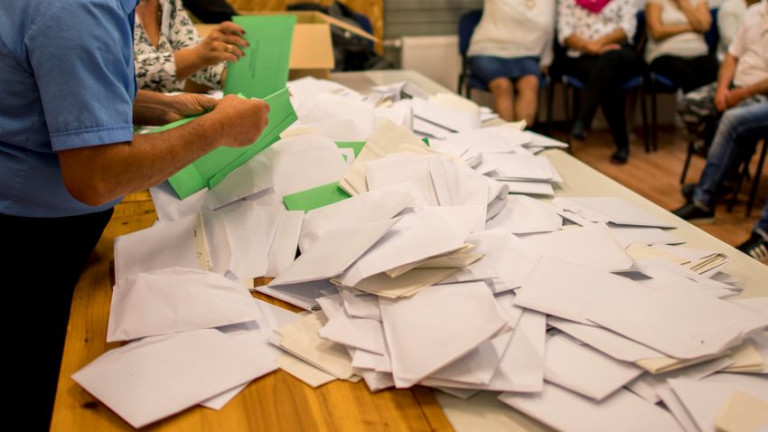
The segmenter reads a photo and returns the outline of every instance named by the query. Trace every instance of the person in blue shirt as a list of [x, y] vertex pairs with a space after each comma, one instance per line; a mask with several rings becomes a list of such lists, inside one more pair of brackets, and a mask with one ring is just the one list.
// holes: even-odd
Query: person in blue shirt
[[[221, 146], [240, 147], [254, 142], [266, 126], [268, 107], [265, 102], [228, 96], [218, 101], [199, 95], [168, 96], [136, 90], [133, 53], [134, 9], [138, 0], [4, 0], [0, 13], [0, 171], [0, 219], [4, 250], [3, 270], [6, 317], [10, 317], [9, 309], [26, 312], [27, 320], [4, 319], [8, 370], [24, 380], [24, 384], [5, 389], [36, 411], [32, 416], [25, 412], [25, 430], [48, 429], [74, 285], [111, 216], [113, 206], [126, 194], [153, 186], [208, 152]], [[134, 124], [160, 124], [202, 112], [207, 114], [176, 129], [149, 135], [133, 135]]]

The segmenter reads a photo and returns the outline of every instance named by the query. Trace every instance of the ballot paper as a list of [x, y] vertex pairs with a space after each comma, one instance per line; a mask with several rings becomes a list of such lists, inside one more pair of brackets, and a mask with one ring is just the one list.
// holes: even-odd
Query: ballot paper
[[324, 279], [329, 279], [342, 273], [397, 223], [399, 219], [390, 219], [326, 231], [311, 248], [303, 253], [270, 283], [272, 287]]
[[479, 110], [475, 113], [451, 106], [447, 106], [438, 102], [416, 98], [412, 100], [414, 120], [420, 120], [426, 123], [440, 128], [442, 131], [450, 133], [471, 131], [480, 127]]
[[554, 198], [553, 203], [557, 207], [576, 213], [593, 222], [608, 222], [619, 225], [642, 226], [665, 228], [674, 228], [675, 225], [663, 221], [653, 216], [646, 211], [629, 203], [617, 197], [568, 197], [566, 198]]
[[268, 256], [268, 266], [266, 276], [273, 277], [277, 276], [289, 266], [295, 260], [304, 213], [300, 211], [288, 211], [281, 214], [270, 248]]
[[544, 374], [545, 380], [556, 384], [597, 401], [603, 400], [611, 394], [642, 374], [643, 370], [635, 365], [615, 360], [608, 356], [561, 333], [548, 336], [546, 347], [546, 354], [544, 364]]
[[370, 191], [330, 205], [307, 212], [304, 218], [301, 230], [299, 244], [301, 251], [309, 250], [322, 234], [329, 230], [347, 227], [362, 222], [373, 222], [391, 219], [407, 207], [416, 204], [420, 196], [412, 194], [412, 183], [406, 183], [375, 191]]
[[545, 384], [543, 391], [535, 394], [504, 393], [499, 396], [499, 400], [558, 430], [566, 432], [582, 432], [677, 431], [681, 430], [671, 415], [664, 409], [649, 403], [627, 390], [621, 389], [603, 401], [598, 402], [561, 388], [553, 384]]
[[486, 225], [488, 229], [493, 229], [498, 228], [516, 234], [525, 234], [546, 232], [550, 232], [560, 230], [562, 226], [562, 219], [557, 213], [552, 205], [526, 196], [509, 196], [507, 199], [507, 204], [498, 215], [488, 221]]
[[527, 236], [524, 240], [533, 251], [542, 256], [554, 257], [609, 272], [623, 272], [635, 270], [634, 262], [621, 247], [605, 225], [599, 224], [593, 224], [583, 227], [566, 229], [541, 235]]
[[107, 332], [107, 342], [121, 341], [193, 330], [217, 327], [259, 319], [260, 314], [247, 289], [223, 276], [202, 270], [179, 268], [169, 268], [147, 273], [142, 273], [123, 279], [114, 286]]
[[[436, 284], [444, 280], [459, 271], [459, 268], [416, 268], [396, 277], [392, 277], [384, 272], [367, 277], [355, 283], [354, 288], [367, 293], [374, 294], [380, 297], [392, 299], [411, 296], [423, 289]], [[337, 279], [332, 279], [332, 282], [342, 287], [347, 287]]]
[[490, 338], [505, 326], [506, 320], [500, 315], [492, 294], [485, 284], [476, 282], [470, 283], [427, 287], [411, 298], [394, 301], [381, 300], [381, 309], [387, 346], [391, 357], [395, 385], [399, 388], [410, 387], [429, 375], [463, 356]]
[[172, 267], [197, 268], [224, 274], [231, 268], [231, 250], [223, 219], [209, 211], [170, 222], [157, 224], [152, 227], [117, 237], [115, 241], [115, 277], [118, 282], [125, 278], [141, 273]]
[[168, 416], [172, 415], [241, 384], [246, 383], [272, 370], [274, 363], [273, 359], [262, 354], [258, 346], [250, 346], [214, 329], [205, 329], [143, 339], [109, 351], [72, 375], [74, 380], [135, 428], [140, 428]]
[[737, 432], [764, 429], [768, 428], [768, 401], [757, 398], [741, 391], [734, 391], [726, 404], [719, 411], [715, 423], [716, 430], [728, 432]]

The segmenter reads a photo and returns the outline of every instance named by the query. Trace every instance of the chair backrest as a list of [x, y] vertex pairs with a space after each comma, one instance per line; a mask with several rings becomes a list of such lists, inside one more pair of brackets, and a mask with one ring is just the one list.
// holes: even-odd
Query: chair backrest
[[463, 13], [459, 20], [459, 29], [458, 33], [459, 39], [459, 52], [462, 57], [465, 57], [468, 50], [470, 41], [474, 31], [482, 16], [483, 10], [481, 9], [476, 9]]
[[647, 36], [646, 19], [645, 12], [642, 8], [636, 12], [636, 30], [633, 39], [633, 43], [637, 51], [641, 56], [644, 52], [645, 46], [647, 39], [646, 34]]
[[709, 29], [704, 35], [707, 44], [709, 48], [709, 53], [716, 53], [719, 40], [719, 32], [718, 28], [717, 19], [719, 10], [718, 6], [709, 10], [712, 17], [712, 21], [711, 25]]

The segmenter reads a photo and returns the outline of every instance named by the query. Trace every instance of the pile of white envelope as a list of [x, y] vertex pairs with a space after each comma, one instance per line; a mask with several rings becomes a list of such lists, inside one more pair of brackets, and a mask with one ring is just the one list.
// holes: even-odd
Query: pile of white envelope
[[[465, 399], [480, 391], [498, 392], [501, 401], [557, 429], [593, 431], [638, 430], [735, 431], [768, 421], [768, 301], [764, 299], [727, 300], [740, 291], [725, 271], [728, 257], [681, 246], [670, 226], [629, 203], [612, 197], [534, 199], [525, 194], [554, 195], [553, 185], [564, 181], [538, 150], [559, 145], [508, 125], [479, 129], [480, 110], [450, 95], [428, 99], [410, 83], [380, 88], [365, 97], [334, 83], [307, 78], [290, 84], [299, 121], [276, 144], [249, 161], [214, 188], [179, 201], [165, 185], [151, 190], [160, 219], [153, 227], [117, 238], [115, 244], [116, 278], [107, 340], [132, 342], [106, 353], [74, 375], [75, 380], [136, 428], [197, 404], [218, 408], [251, 381], [279, 367], [315, 387], [336, 379], [365, 381], [371, 391], [425, 385]], [[335, 182], [352, 197], [305, 213], [284, 210], [282, 196]], [[274, 277], [270, 284], [255, 289], [308, 310], [299, 316], [251, 299], [253, 277]], [[358, 156], [335, 145], [335, 141], [367, 141]]]

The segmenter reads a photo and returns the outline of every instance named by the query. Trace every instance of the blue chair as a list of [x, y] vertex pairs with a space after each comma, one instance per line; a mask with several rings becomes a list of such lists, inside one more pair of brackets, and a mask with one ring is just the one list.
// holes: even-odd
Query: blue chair
[[[652, 128], [653, 132], [652, 141], [654, 149], [657, 149], [658, 135], [657, 93], [676, 93], [680, 87], [679, 83], [674, 83], [669, 77], [653, 72], [649, 72], [646, 81], [645, 93], [651, 95], [651, 110]], [[709, 30], [704, 35], [711, 55], [716, 52], [719, 39], [717, 24], [718, 7], [710, 9], [712, 23]], [[693, 153], [693, 144], [691, 141], [680, 183], [683, 183], [688, 169], [691, 157]], [[642, 25], [644, 29], [646, 26], [645, 17], [643, 13]], [[642, 23], [638, 18], [638, 29]]]
[[[474, 9], [462, 14], [459, 20], [459, 29], [458, 33], [459, 41], [459, 51], [462, 62], [461, 69], [458, 80], [457, 91], [470, 100], [472, 89], [477, 89], [483, 91], [490, 91], [486, 84], [472, 74], [469, 64], [469, 60], [467, 54], [472, 36], [476, 27], [482, 18], [483, 9]], [[550, 130], [551, 120], [551, 102], [547, 106], [547, 115], [546, 122], [548, 131]], [[543, 90], [549, 87], [549, 76], [544, 76], [544, 80], [540, 84], [540, 88]]]
[[[645, 101], [643, 94], [644, 80], [644, 71], [638, 71], [638, 75], [630, 77], [621, 87], [621, 91], [625, 93], [635, 89], [640, 92], [641, 110], [644, 145], [646, 153], [650, 153], [648, 126]], [[583, 82], [574, 76], [562, 73], [561, 80], [565, 87], [564, 96], [564, 101], [566, 112], [569, 112], [568, 107], [571, 106], [569, 124], [573, 123], [575, 116], [574, 111], [577, 104], [578, 93], [576, 92], [583, 90], [586, 86]], [[635, 47], [643, 47], [646, 35], [645, 27], [638, 26], [633, 39]], [[573, 89], [574, 99], [572, 106], [569, 102], [569, 88]], [[637, 16], [638, 22], [641, 18], [644, 24], [644, 11], [638, 11]], [[562, 46], [560, 49], [561, 54], [565, 56], [565, 51]], [[570, 135], [569, 134], [568, 141], [570, 145]]]

